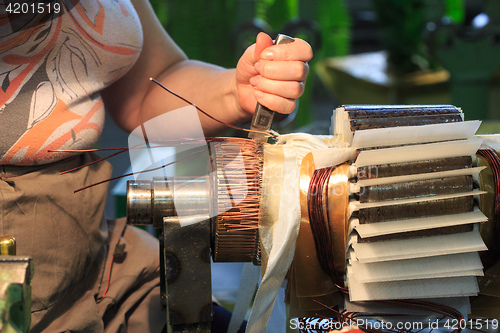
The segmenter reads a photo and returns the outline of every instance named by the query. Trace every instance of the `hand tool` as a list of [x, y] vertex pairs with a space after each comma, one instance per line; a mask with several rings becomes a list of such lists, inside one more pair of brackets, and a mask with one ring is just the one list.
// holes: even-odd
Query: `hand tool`
[[[259, 103], [257, 103], [256, 109], [252, 119], [251, 126], [251, 130], [255, 130], [260, 132], [249, 132], [249, 138], [251, 138], [258, 142], [264, 143], [267, 142], [267, 135], [261, 132], [266, 132], [270, 130], [274, 116], [275, 112], [264, 106]], [[285, 44], [293, 42], [294, 40], [293, 38], [279, 33], [274, 43], [276, 45], [281, 44]]]

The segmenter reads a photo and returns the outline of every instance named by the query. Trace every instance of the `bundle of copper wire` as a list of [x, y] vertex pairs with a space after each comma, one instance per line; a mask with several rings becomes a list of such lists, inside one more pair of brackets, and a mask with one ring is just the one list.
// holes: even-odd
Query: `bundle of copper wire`
[[[262, 145], [257, 143], [253, 140], [248, 139], [227, 137], [228, 138], [218, 138], [213, 142], [212, 163], [216, 176], [217, 208], [218, 216], [213, 230], [214, 238], [214, 261], [246, 262], [251, 261], [258, 263], [259, 259], [259, 238], [258, 227], [261, 190], [262, 156]], [[244, 164], [244, 170], [241, 163], [234, 163], [241, 160]]]
[[318, 169], [314, 171], [310, 181], [308, 195], [308, 206], [309, 220], [315, 243], [318, 259], [323, 269], [330, 277], [335, 284], [340, 288], [343, 284], [343, 274], [338, 274], [335, 267], [334, 250], [333, 242], [330, 236], [332, 233], [330, 226], [328, 217], [329, 213], [328, 200], [328, 183], [331, 175], [336, 167], [327, 167], [329, 168]]

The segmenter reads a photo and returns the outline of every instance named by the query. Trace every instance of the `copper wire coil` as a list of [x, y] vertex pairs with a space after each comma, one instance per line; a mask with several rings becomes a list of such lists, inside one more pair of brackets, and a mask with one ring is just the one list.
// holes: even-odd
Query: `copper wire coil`
[[[260, 207], [262, 163], [262, 145], [257, 143], [253, 140], [247, 139], [226, 137], [228, 138], [220, 138], [212, 143], [212, 164], [215, 171], [215, 190], [217, 194], [217, 216], [213, 229], [213, 237], [214, 261], [225, 262], [249, 262], [260, 263], [259, 238], [258, 228]], [[241, 163], [233, 163], [241, 158], [244, 164], [244, 170], [241, 170]]]
[[[477, 156], [483, 158], [485, 165], [489, 168], [482, 172], [483, 179], [481, 179], [482, 188], [489, 193], [483, 195], [480, 201], [482, 212], [489, 217], [488, 223], [481, 226], [481, 233], [490, 250], [482, 254], [483, 264], [486, 270], [496, 264], [499, 260], [500, 248], [500, 169], [500, 156], [494, 149], [478, 149]], [[487, 178], [488, 173], [491, 178]]]
[[308, 200], [308, 211], [310, 223], [314, 238], [318, 258], [322, 267], [336, 285], [341, 289], [343, 285], [343, 271], [345, 270], [346, 242], [346, 231], [348, 218], [347, 209], [349, 199], [348, 186], [349, 181], [348, 176], [349, 169], [348, 165], [341, 165], [320, 169], [316, 169], [313, 174], [309, 185]]

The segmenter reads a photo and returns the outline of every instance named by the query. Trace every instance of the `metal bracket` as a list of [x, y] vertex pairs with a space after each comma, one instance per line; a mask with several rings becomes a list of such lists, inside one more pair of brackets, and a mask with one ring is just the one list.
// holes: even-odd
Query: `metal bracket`
[[164, 285], [166, 294], [164, 299], [167, 307], [169, 328], [168, 332], [203, 333], [209, 333], [212, 319], [212, 301], [211, 278], [210, 249], [210, 219], [185, 226], [181, 226], [177, 217], [164, 217], [162, 262], [164, 267]]

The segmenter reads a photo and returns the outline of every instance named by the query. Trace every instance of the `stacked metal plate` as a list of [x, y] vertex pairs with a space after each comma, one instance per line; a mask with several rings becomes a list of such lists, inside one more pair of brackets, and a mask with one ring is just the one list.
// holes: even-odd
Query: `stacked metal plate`
[[[482, 168], [474, 167], [475, 154], [482, 141], [474, 136], [480, 121], [463, 121], [463, 115], [460, 109], [450, 105], [354, 105], [337, 108], [332, 119], [332, 132], [342, 138], [346, 146], [357, 149], [357, 156], [352, 165], [353, 182], [351, 186], [346, 278], [350, 302], [381, 300], [443, 298], [441, 303], [452, 304], [466, 314], [468, 309], [467, 297], [477, 295], [478, 289], [476, 277], [483, 274], [482, 265], [477, 251], [487, 250], [479, 233], [478, 223], [488, 221], [475, 204], [481, 192], [478, 188], [478, 173]], [[352, 310], [358, 306], [348, 302]]]

